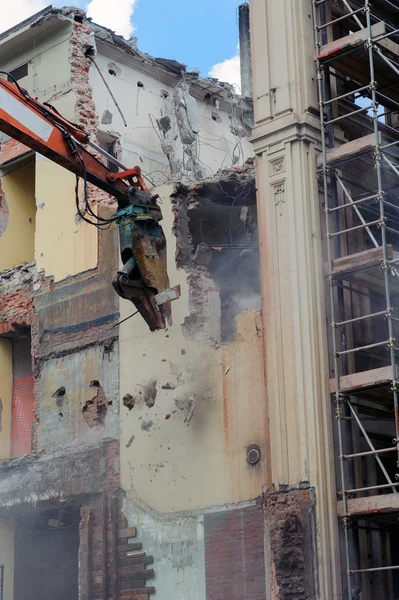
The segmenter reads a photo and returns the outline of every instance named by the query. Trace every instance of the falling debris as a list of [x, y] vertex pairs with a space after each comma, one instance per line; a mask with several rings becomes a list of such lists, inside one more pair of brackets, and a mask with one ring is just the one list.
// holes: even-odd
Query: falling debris
[[156, 397], [157, 395], [157, 381], [155, 380], [150, 380], [146, 386], [145, 385], [143, 399], [146, 405], [150, 408], [154, 406]]
[[165, 383], [167, 384], [162, 385], [162, 389], [167, 390], [173, 390], [177, 387], [175, 385], [170, 383]]
[[142, 421], [141, 425], [141, 429], [144, 431], [149, 431], [153, 425], [153, 422], [151, 421]]
[[135, 435], [132, 435], [129, 439], [125, 447], [128, 448], [131, 446], [135, 438]]
[[128, 393], [123, 398], [123, 405], [129, 409], [130, 410], [132, 410], [134, 408], [135, 404], [135, 400], [136, 400], [132, 395]]

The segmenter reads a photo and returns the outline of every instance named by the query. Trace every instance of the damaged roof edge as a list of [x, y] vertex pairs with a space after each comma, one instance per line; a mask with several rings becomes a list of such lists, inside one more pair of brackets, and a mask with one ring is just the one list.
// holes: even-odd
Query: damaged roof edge
[[165, 72], [175, 77], [180, 77], [184, 74], [187, 81], [192, 85], [212, 94], [219, 94], [222, 98], [230, 100], [234, 98], [243, 111], [251, 111], [253, 106], [251, 101], [237, 93], [231, 84], [212, 78], [202, 78], [196, 70], [187, 70], [186, 65], [175, 60], [159, 57], [155, 57], [143, 52], [136, 46], [134, 38], [127, 40], [110, 29], [92, 21], [83, 10], [74, 6], [65, 6], [61, 8], [55, 8], [50, 5], [11, 28], [0, 34], [0, 42], [20, 30], [38, 24], [48, 16], [53, 16], [67, 18], [76, 13], [90, 26], [98, 40], [106, 44], [112, 45], [117, 47], [128, 56], [133, 57], [154, 68]]
[[16, 31], [35, 22], [39, 18], [52, 11], [53, 9], [52, 5], [48, 5], [48, 6], [33, 15], [22, 21], [5, 31], [0, 34], [0, 41]]

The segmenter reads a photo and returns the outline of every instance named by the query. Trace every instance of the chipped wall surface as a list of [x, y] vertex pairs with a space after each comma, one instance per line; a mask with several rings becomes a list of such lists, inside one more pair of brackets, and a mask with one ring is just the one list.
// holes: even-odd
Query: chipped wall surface
[[13, 600], [14, 584], [14, 528], [12, 523], [6, 519], [0, 518], [0, 565], [4, 566], [3, 575], [4, 573], [3, 588], [3, 597], [7, 600]]
[[[102, 346], [95, 346], [78, 352], [46, 361], [41, 375], [39, 424], [38, 425], [38, 449], [48, 448], [54, 445], [65, 445], [74, 439], [81, 439], [118, 437], [118, 353], [116, 349], [111, 354], [107, 354]], [[92, 406], [97, 410], [98, 387], [90, 384], [94, 380], [100, 382], [106, 398], [104, 421], [100, 422], [98, 428], [93, 431], [83, 415], [83, 409]], [[60, 387], [65, 388], [65, 394], [55, 394]]]
[[33, 261], [34, 254], [35, 222], [36, 207], [35, 202], [35, 163], [32, 162], [2, 177], [2, 189], [7, 200], [8, 212], [8, 224], [0, 238], [0, 270], [25, 262]]
[[0, 398], [1, 402], [0, 411], [1, 415], [0, 428], [0, 459], [8, 458], [10, 456], [11, 436], [11, 414], [12, 392], [12, 348], [11, 344], [5, 341], [0, 341]]
[[147, 552], [153, 556], [156, 573], [155, 581], [157, 597], [161, 600], [202, 600], [206, 599], [205, 577], [204, 520], [203, 515], [190, 512], [162, 516], [142, 505], [128, 494], [124, 501], [123, 509], [129, 523], [134, 523], [138, 530], [140, 539]]
[[[173, 220], [170, 199], [171, 187], [167, 186], [157, 190], [163, 200], [164, 228], [168, 236], [168, 266], [171, 285], [181, 284], [182, 297], [172, 305], [173, 325], [166, 330], [153, 333], [148, 332], [144, 322], [135, 318], [120, 326], [121, 450], [121, 482], [124, 489], [133, 492], [140, 500], [161, 513], [188, 510], [258, 497], [263, 484], [267, 479], [266, 421], [267, 417], [264, 387], [263, 352], [260, 316], [254, 311], [247, 311], [237, 319], [237, 339], [232, 345], [220, 347], [212, 337], [192, 341], [184, 335], [182, 325], [189, 312], [189, 293], [186, 270], [176, 268], [175, 261], [176, 239], [171, 235]], [[253, 443], [261, 446], [261, 461], [254, 468], [246, 463], [246, 448]], [[150, 407], [145, 402], [145, 390], [149, 382], [156, 380], [156, 403]], [[127, 303], [120, 302], [121, 317], [129, 316], [131, 310]], [[125, 406], [123, 398], [128, 394], [134, 398], [133, 407]]]

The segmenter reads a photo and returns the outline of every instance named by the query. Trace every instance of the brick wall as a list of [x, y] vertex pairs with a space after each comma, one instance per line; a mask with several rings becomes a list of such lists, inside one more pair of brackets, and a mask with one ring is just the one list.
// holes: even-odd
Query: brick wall
[[29, 376], [13, 381], [12, 408], [11, 448], [11, 454], [13, 457], [18, 456], [22, 456], [26, 454], [30, 454], [32, 449], [32, 431], [34, 415], [34, 396], [33, 389], [34, 383], [33, 376]]
[[206, 573], [206, 588], [207, 600], [265, 600], [264, 520], [262, 503], [258, 502], [255, 506], [207, 514], [205, 516], [205, 551]]
[[122, 511], [122, 499], [119, 492], [119, 445], [117, 441], [111, 441], [106, 444], [105, 460], [107, 475], [104, 493], [96, 496], [82, 506], [81, 511], [79, 558], [79, 583], [81, 600], [149, 600], [149, 595], [155, 593], [155, 588], [146, 584], [154, 575], [153, 569], [147, 567], [153, 563], [153, 557], [146, 554], [140, 541], [136, 538], [137, 532], [135, 527], [129, 527]]

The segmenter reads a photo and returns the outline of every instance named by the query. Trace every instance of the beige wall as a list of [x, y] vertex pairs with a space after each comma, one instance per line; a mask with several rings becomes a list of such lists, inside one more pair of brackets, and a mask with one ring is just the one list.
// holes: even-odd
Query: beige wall
[[35, 217], [36, 213], [35, 192], [35, 162], [23, 166], [2, 177], [2, 185], [9, 211], [9, 218], [7, 227], [4, 233], [0, 238], [0, 270], [19, 264], [33, 261], [34, 255]]
[[[121, 477], [122, 487], [148, 506], [161, 513], [194, 509], [214, 505], [240, 501], [258, 497], [267, 478], [266, 422], [267, 418], [264, 383], [263, 345], [260, 315], [254, 311], [247, 311], [238, 317], [236, 340], [231, 346], [221, 347], [186, 340], [181, 325], [188, 314], [188, 295], [187, 272], [176, 269], [175, 260], [176, 238], [171, 234], [173, 222], [170, 200], [171, 186], [156, 189], [163, 201], [163, 227], [167, 236], [169, 277], [172, 285], [181, 284], [183, 297], [173, 303], [173, 326], [164, 331], [151, 333], [142, 319], [136, 317], [120, 326], [121, 448]], [[262, 461], [255, 468], [246, 463], [246, 447], [251, 444], [259, 444], [262, 450]], [[142, 399], [146, 384], [152, 379], [157, 380], [157, 393], [155, 405], [149, 409]], [[191, 399], [195, 400], [195, 407], [190, 423], [185, 422], [191, 411], [178, 408]], [[137, 398], [134, 408], [130, 411], [123, 404], [123, 396], [128, 393]], [[132, 313], [132, 306], [123, 299], [120, 304], [121, 319]], [[176, 386], [170, 390], [162, 387]]]
[[38, 157], [36, 165], [36, 191], [37, 213], [36, 225], [35, 258], [38, 270], [44, 269], [46, 276], [54, 276], [56, 282], [68, 276], [96, 267], [98, 258], [97, 228], [76, 219], [75, 190], [75, 176], [46, 158]]
[[0, 518], [0, 565], [4, 565], [4, 581], [3, 596], [4, 600], [13, 600], [14, 592], [14, 528], [12, 523], [5, 519]]
[[[319, 200], [316, 173], [316, 156], [319, 151], [320, 121], [312, 115], [318, 108], [315, 70], [313, 60], [313, 33], [312, 8], [310, 0], [283, 2], [279, 0], [251, 0], [251, 26], [255, 113], [255, 124], [252, 141], [257, 158], [257, 178], [262, 298], [266, 363], [266, 380], [270, 420], [270, 455], [272, 483], [298, 487], [305, 481], [316, 489], [318, 563], [321, 598], [340, 598], [335, 489], [332, 449], [332, 419], [328, 383], [329, 374], [326, 335], [326, 322]], [[273, 589], [273, 598], [278, 596], [278, 590]]]
[[10, 342], [0, 341], [0, 397], [2, 404], [2, 424], [0, 432], [0, 459], [6, 458], [10, 457], [11, 433], [11, 416], [12, 394], [12, 346]]

